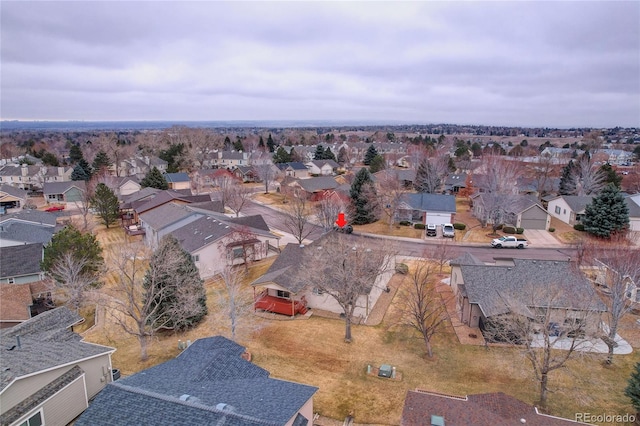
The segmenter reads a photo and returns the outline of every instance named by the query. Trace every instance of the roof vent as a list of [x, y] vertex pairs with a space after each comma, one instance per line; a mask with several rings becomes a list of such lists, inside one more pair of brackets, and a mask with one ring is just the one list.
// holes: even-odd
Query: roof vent
[[305, 247], [304, 244], [300, 244], [299, 246], [300, 248], [304, 248]]
[[222, 411], [226, 411], [228, 412], [235, 411], [235, 408], [232, 406], [228, 404], [224, 403], [219, 403], [216, 405], [216, 409]]
[[188, 401], [188, 400], [190, 397], [190, 395], [186, 394], [184, 394], [179, 397], [179, 399], [182, 401]]

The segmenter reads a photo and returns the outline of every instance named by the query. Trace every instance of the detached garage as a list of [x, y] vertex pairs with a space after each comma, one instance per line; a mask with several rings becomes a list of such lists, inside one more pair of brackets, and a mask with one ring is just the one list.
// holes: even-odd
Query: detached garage
[[440, 225], [446, 223], [453, 223], [456, 211], [455, 197], [451, 195], [431, 194], [420, 193], [416, 194], [405, 194], [399, 207], [396, 220], [407, 220], [427, 224], [433, 224]]

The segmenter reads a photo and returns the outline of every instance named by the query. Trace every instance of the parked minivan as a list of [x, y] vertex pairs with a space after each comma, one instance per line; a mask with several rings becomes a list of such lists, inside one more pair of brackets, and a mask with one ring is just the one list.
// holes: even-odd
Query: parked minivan
[[453, 226], [453, 224], [448, 223], [442, 225], [442, 231], [443, 237], [448, 237], [452, 238], [455, 237], [455, 230]]

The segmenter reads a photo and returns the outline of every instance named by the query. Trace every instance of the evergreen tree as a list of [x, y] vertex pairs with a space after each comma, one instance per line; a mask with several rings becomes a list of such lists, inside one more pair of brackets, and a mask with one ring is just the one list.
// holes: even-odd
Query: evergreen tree
[[96, 155], [92, 164], [92, 167], [95, 172], [99, 172], [102, 168], [108, 168], [113, 164], [108, 156], [104, 151], [100, 150]]
[[77, 164], [74, 168], [71, 175], [71, 180], [74, 181], [87, 181], [91, 178], [90, 177], [86, 172], [83, 167], [79, 164]]
[[339, 150], [338, 154], [337, 161], [339, 164], [344, 165], [347, 161], [348, 160], [347, 156], [347, 152], [345, 147], [343, 145]]
[[637, 411], [640, 412], [640, 362], [635, 364], [634, 370], [628, 380], [628, 384], [624, 391], [625, 395], [631, 399], [632, 404]]
[[52, 153], [47, 151], [43, 152], [41, 151], [40, 159], [41, 159], [44, 165], [46, 165], [54, 167], [59, 167], [60, 163], [57, 157]]
[[609, 163], [604, 163], [600, 168], [600, 172], [605, 176], [604, 180], [605, 184], [611, 183], [615, 185], [619, 189], [621, 189], [622, 176], [617, 174], [616, 172]]
[[375, 209], [375, 202], [376, 194], [374, 185], [368, 168], [362, 168], [357, 173], [351, 186], [350, 193], [352, 214], [351, 215], [353, 224], [359, 225], [371, 223], [376, 220]]
[[334, 154], [331, 150], [330, 147], [327, 146], [324, 153], [324, 157], [323, 159], [327, 160], [331, 160], [336, 161], [336, 158]]
[[379, 154], [374, 157], [370, 163], [369, 169], [372, 174], [384, 169], [385, 169], [385, 161], [383, 156]]
[[168, 184], [165, 178], [159, 170], [154, 166], [145, 176], [140, 183], [141, 187], [149, 187], [164, 190], [168, 189]]
[[300, 161], [302, 160], [293, 147], [291, 147], [291, 149], [289, 153], [289, 158], [291, 162]]
[[266, 147], [262, 136], [260, 136], [259, 139], [258, 148], [262, 150], [264, 150]]
[[441, 186], [442, 180], [435, 167], [428, 158], [424, 158], [419, 165], [415, 175], [414, 186], [417, 192], [424, 193], [436, 193]]
[[325, 152], [323, 146], [319, 144], [319, 145], [316, 146], [316, 149], [314, 153], [314, 160], [321, 160], [325, 159]]
[[600, 193], [592, 199], [591, 203], [586, 206], [585, 210], [585, 214], [581, 221], [586, 232], [599, 237], [610, 238], [612, 234], [622, 231], [628, 228], [629, 224], [629, 213], [627, 205], [623, 196], [618, 188], [613, 184], [608, 184]]
[[175, 144], [171, 144], [168, 149], [159, 151], [159, 158], [167, 162], [167, 172], [172, 173], [176, 173], [181, 169], [184, 151], [184, 147], [185, 147], [183, 143], [179, 143]]
[[[152, 302], [153, 312], [149, 319], [150, 323], [163, 325], [163, 327], [180, 331], [188, 329], [198, 324], [204, 318], [207, 313], [205, 289], [197, 268], [190, 254], [185, 251], [173, 236], [169, 235], [162, 239], [158, 248], [152, 256], [143, 284], [150, 294], [157, 295]], [[197, 309], [185, 309], [185, 305], [191, 305]], [[149, 290], [152, 286], [154, 290]], [[192, 303], [195, 299], [196, 303]]]
[[563, 168], [559, 185], [559, 195], [571, 195], [575, 194], [576, 190], [577, 184], [575, 176], [575, 165], [572, 159], [567, 165]]
[[277, 164], [280, 163], [286, 163], [291, 162], [291, 158], [289, 153], [282, 147], [278, 147], [277, 151], [276, 152], [273, 156], [273, 162]]
[[237, 136], [235, 143], [234, 141], [233, 149], [239, 152], [242, 151], [244, 151], [244, 147], [241, 139], [240, 136]]
[[84, 159], [82, 150], [81, 149], [78, 145], [73, 144], [70, 148], [69, 155], [69, 159], [71, 163], [71, 164], [75, 164], [82, 159]]
[[374, 145], [373, 144], [368, 147], [368, 148], [367, 152], [365, 154], [363, 163], [368, 166], [369, 165], [370, 165], [372, 160], [378, 155], [378, 153]]
[[98, 241], [94, 235], [90, 233], [83, 233], [72, 225], [66, 227], [54, 234], [51, 240], [44, 248], [44, 253], [41, 267], [43, 271], [50, 273], [66, 254], [70, 253], [75, 258], [88, 260], [82, 266], [81, 273], [93, 276], [97, 280], [104, 264], [104, 260], [102, 254], [102, 249]]
[[275, 142], [274, 142], [271, 134], [268, 135], [267, 143], [268, 144], [266, 144], [269, 150], [269, 152], [272, 152], [272, 154], [275, 150]]
[[227, 135], [224, 140], [223, 146], [223, 150], [226, 151], [230, 151], [232, 148], [232, 144], [229, 137]]
[[119, 213], [119, 202], [115, 193], [103, 183], [99, 183], [96, 187], [95, 192], [90, 202], [91, 206], [97, 211], [97, 215], [100, 217], [107, 228], [117, 220]]

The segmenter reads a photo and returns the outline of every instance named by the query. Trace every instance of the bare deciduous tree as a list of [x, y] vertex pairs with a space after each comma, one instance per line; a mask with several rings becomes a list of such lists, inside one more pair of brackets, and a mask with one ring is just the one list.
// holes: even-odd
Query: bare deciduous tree
[[576, 175], [576, 194], [581, 196], [599, 193], [606, 184], [606, 175], [600, 168], [593, 163], [588, 155], [584, 155], [576, 162], [576, 166], [573, 170]]
[[315, 206], [316, 216], [325, 233], [330, 231], [333, 229], [339, 213], [346, 211], [346, 206], [336, 195], [320, 200]]
[[477, 188], [483, 191], [481, 197], [482, 207], [479, 219], [484, 227], [488, 223], [492, 223], [494, 232], [503, 223], [510, 211], [509, 209], [512, 204], [517, 192], [517, 180], [521, 173], [521, 166], [518, 162], [508, 160], [499, 156], [491, 155], [484, 155], [483, 161], [484, 174], [481, 179], [476, 179], [475, 183]]
[[442, 331], [448, 319], [445, 302], [436, 289], [436, 278], [432, 266], [421, 260], [413, 269], [410, 275], [410, 280], [408, 284], [399, 290], [398, 296], [399, 304], [399, 324], [413, 328], [419, 333], [424, 342], [428, 357], [433, 357], [432, 342], [433, 336]]
[[247, 204], [250, 200], [250, 197], [252, 193], [251, 188], [247, 186], [236, 180], [234, 180], [226, 189], [227, 193], [226, 200], [227, 206], [231, 208], [234, 212], [238, 218], [242, 210]]
[[79, 256], [69, 251], [61, 254], [49, 272], [55, 278], [56, 286], [63, 291], [66, 297], [68, 305], [77, 311], [82, 307], [85, 301], [85, 293], [92, 285], [96, 283], [96, 276], [86, 272], [89, 261], [89, 257]]
[[301, 278], [331, 297], [337, 302], [343, 311], [345, 323], [345, 342], [352, 342], [351, 326], [356, 308], [361, 307], [368, 300], [368, 296], [373, 288], [379, 285], [380, 277], [385, 273], [391, 271], [395, 263], [395, 257], [388, 246], [375, 245], [365, 239], [334, 232], [325, 236], [321, 243], [312, 247], [306, 254], [301, 272]]
[[398, 176], [399, 175], [393, 169], [384, 171], [377, 180], [378, 189], [377, 193], [379, 200], [378, 204], [386, 217], [390, 229], [393, 225], [399, 208], [403, 200], [404, 195], [408, 192], [408, 190]]
[[554, 165], [552, 156], [548, 154], [537, 156], [535, 161], [532, 164], [531, 174], [534, 180], [536, 189], [538, 193], [538, 197], [540, 198], [546, 194], [553, 190], [552, 180], [553, 176]]
[[[257, 240], [256, 235], [251, 229], [246, 226], [235, 226], [233, 232], [219, 243], [221, 251], [227, 254], [227, 264], [234, 265], [241, 263], [244, 264], [245, 273], [248, 269], [250, 264], [258, 258], [262, 258], [265, 253], [258, 252], [264, 249], [261, 243]], [[241, 262], [237, 262], [240, 258]]]
[[296, 190], [293, 191], [293, 195], [286, 207], [284, 214], [284, 227], [295, 237], [300, 245], [313, 231], [312, 224], [308, 222], [310, 215], [310, 207], [305, 192]]
[[274, 165], [269, 154], [267, 153], [262, 153], [256, 159], [252, 160], [253, 167], [259, 179], [263, 182], [265, 189], [265, 193], [268, 194], [270, 185], [276, 177], [276, 173], [274, 169]]
[[457, 257], [459, 253], [459, 249], [457, 245], [453, 243], [450, 239], [441, 239], [433, 246], [428, 247], [425, 251], [423, 257], [435, 260], [440, 268], [438, 273], [442, 273], [444, 265], [449, 261]]

